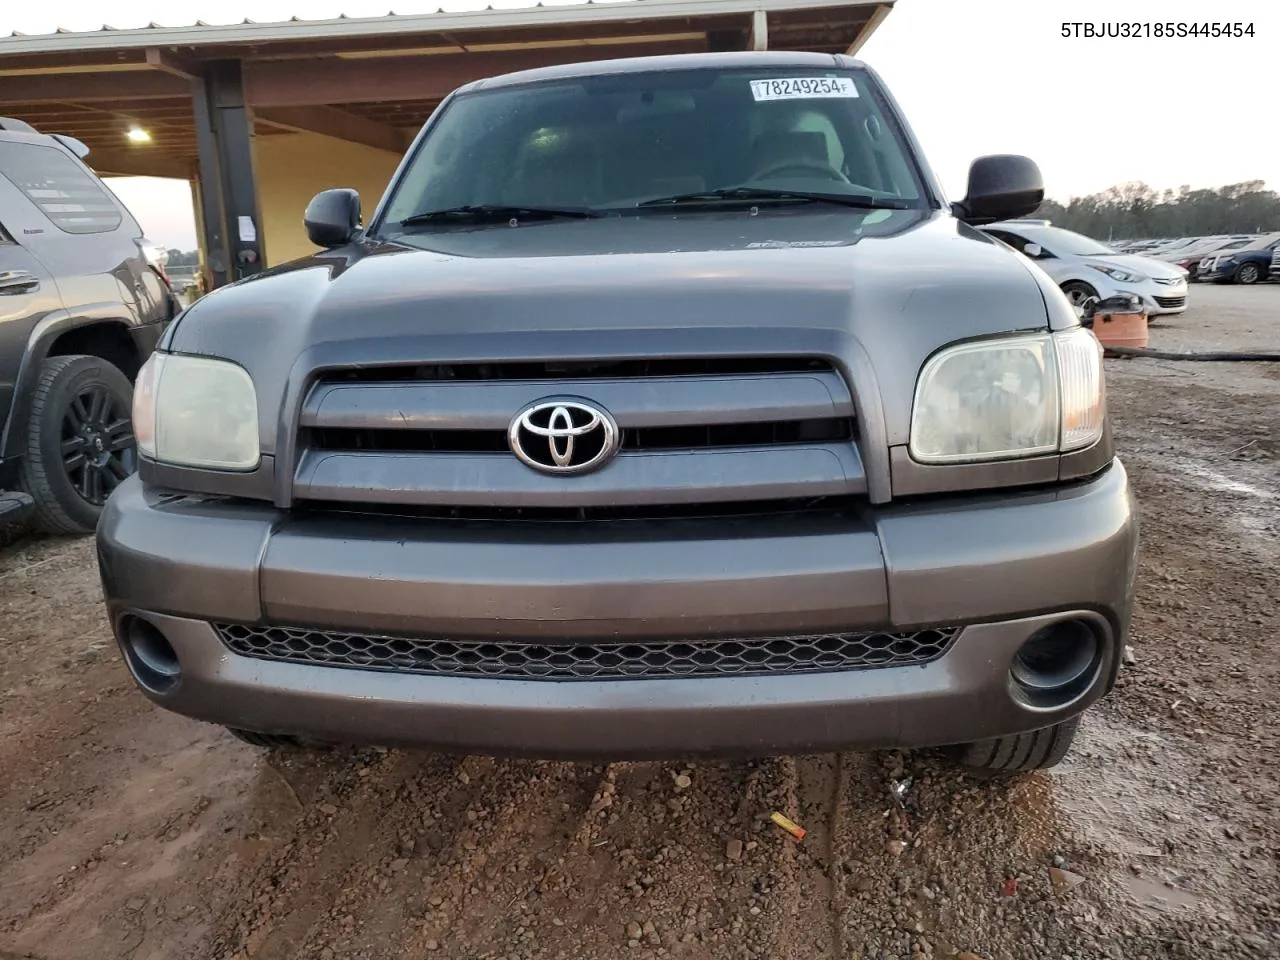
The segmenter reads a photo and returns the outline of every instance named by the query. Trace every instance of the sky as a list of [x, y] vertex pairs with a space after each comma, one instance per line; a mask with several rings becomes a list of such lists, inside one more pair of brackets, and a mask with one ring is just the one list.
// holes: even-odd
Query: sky
[[[1156, 188], [1211, 187], [1257, 178], [1280, 190], [1280, 151], [1275, 133], [1276, 61], [1280, 56], [1280, 4], [1268, 0], [1060, 0], [898, 0], [892, 12], [858, 55], [879, 73], [899, 103], [948, 195], [962, 196], [971, 159], [987, 153], [1022, 153], [1040, 164], [1049, 197], [1064, 200], [1141, 179]], [[152, 21], [171, 27], [200, 20], [213, 23], [317, 18], [423, 12], [527, 5], [519, 0], [227, 0], [131, 0], [127, 9], [106, 13], [100, 0], [49, 0], [19, 7], [13, 0], [0, 0], [0, 33], [99, 28], [105, 19], [116, 28], [143, 26]], [[189, 191], [185, 183], [132, 177], [111, 183], [154, 241], [186, 250], [196, 245]], [[1203, 23], [1208, 16], [1220, 23], [1254, 24], [1253, 37], [1089, 39], [1062, 36], [1064, 22]]]

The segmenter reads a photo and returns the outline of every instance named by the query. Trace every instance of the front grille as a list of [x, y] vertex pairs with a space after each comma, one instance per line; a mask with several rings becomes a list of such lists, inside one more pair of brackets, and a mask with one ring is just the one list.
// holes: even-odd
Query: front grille
[[1158, 305], [1163, 308], [1179, 308], [1185, 306], [1187, 298], [1185, 296], [1177, 297], [1166, 297], [1154, 296], [1153, 298]]
[[655, 640], [596, 643], [556, 643], [383, 636], [280, 626], [215, 623], [213, 628], [231, 652], [258, 659], [409, 674], [477, 678], [553, 681], [787, 675], [923, 664], [943, 656], [957, 637], [961, 628], [941, 628], [899, 633], [871, 632], [702, 640]]
[[[854, 434], [852, 418], [822, 418], [791, 421], [632, 428], [623, 430], [620, 451], [650, 451], [730, 447], [776, 446], [786, 444], [849, 441]], [[350, 451], [465, 453], [479, 452], [508, 453], [509, 445], [506, 430], [466, 430], [450, 429], [432, 430], [316, 428], [304, 435], [304, 441], [310, 449]]]
[[[806, 500], [818, 497], [865, 495], [868, 483], [859, 448], [855, 403], [849, 384], [828, 359], [811, 357], [712, 357], [657, 359], [550, 360], [364, 367], [324, 371], [302, 400], [293, 462], [276, 464], [293, 475], [292, 505], [322, 502], [430, 507], [646, 508], [650, 505], [718, 504], [748, 500]], [[536, 444], [520, 457], [510, 449], [509, 432], [521, 411], [554, 398], [576, 399], [607, 412], [620, 429], [618, 456], [597, 470], [575, 475], [548, 475], [531, 466], [548, 458], [550, 441], [525, 432]], [[580, 464], [602, 449], [603, 429], [575, 438], [572, 454]]]
[[653, 503], [621, 506], [567, 507], [433, 506], [404, 504], [350, 503], [339, 501], [306, 501], [298, 506], [298, 514], [321, 517], [386, 518], [433, 521], [454, 521], [556, 523], [560, 522], [601, 524], [680, 520], [720, 520], [781, 518], [790, 522], [805, 517], [816, 517], [826, 521], [860, 523], [863, 516], [863, 500], [858, 496], [780, 500], [760, 500], [712, 503], [658, 504]]
[[830, 364], [820, 358], [798, 357], [694, 357], [686, 358], [598, 360], [586, 361], [536, 361], [378, 366], [326, 372], [328, 382], [363, 382], [378, 383], [424, 381], [515, 381], [576, 380], [594, 378], [637, 378], [776, 374], [830, 370]]

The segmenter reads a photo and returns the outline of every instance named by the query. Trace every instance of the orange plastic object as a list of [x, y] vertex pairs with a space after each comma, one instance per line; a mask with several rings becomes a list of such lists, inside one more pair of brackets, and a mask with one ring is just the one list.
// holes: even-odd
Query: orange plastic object
[[1100, 311], [1095, 315], [1092, 330], [1103, 346], [1115, 346], [1137, 348], [1147, 348], [1149, 339], [1147, 314], [1140, 310], [1135, 312], [1131, 311], [1109, 313]]

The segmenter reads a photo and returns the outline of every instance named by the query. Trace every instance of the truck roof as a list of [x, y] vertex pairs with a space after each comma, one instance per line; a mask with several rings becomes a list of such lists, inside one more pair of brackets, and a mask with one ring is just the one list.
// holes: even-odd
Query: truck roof
[[794, 51], [752, 51], [678, 54], [571, 63], [519, 71], [473, 81], [459, 88], [459, 92], [547, 81], [642, 72], [719, 68], [726, 69], [757, 66], [771, 68], [785, 67], [857, 69], [866, 67], [861, 61], [844, 55]]

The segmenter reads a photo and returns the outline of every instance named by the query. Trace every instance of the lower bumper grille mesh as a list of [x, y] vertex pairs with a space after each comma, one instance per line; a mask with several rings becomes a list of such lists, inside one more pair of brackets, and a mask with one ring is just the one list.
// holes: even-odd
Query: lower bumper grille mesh
[[213, 628], [231, 652], [258, 659], [423, 675], [531, 680], [648, 679], [665, 678], [795, 674], [923, 664], [943, 656], [960, 632], [960, 628], [942, 628], [900, 633], [850, 633], [690, 641], [658, 640], [607, 643], [458, 640], [367, 635], [294, 627], [214, 623]]
[[1178, 308], [1185, 306], [1187, 298], [1185, 296], [1179, 297], [1168, 297], [1154, 296], [1153, 298], [1160, 307], [1169, 309]]

